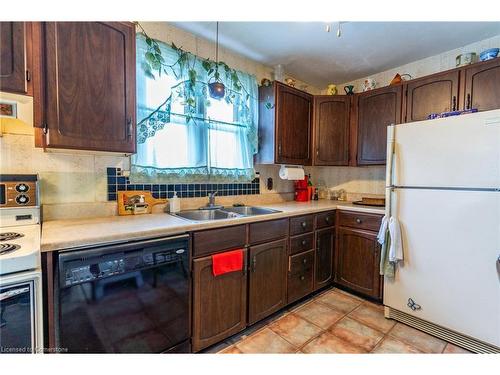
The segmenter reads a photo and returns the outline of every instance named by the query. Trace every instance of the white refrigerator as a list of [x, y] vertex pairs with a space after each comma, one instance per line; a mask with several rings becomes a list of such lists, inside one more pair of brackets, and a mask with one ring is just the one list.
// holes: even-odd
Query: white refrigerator
[[404, 261], [396, 266], [395, 278], [384, 277], [384, 302], [386, 315], [477, 352], [500, 352], [500, 110], [390, 126], [388, 132], [386, 191], [386, 215], [397, 217], [401, 226], [404, 256]]

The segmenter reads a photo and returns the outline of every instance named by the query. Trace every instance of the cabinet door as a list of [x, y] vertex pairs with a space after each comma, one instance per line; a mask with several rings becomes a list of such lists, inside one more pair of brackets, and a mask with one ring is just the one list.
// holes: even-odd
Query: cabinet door
[[52, 22], [44, 24], [45, 78], [44, 92], [45, 102], [42, 108], [45, 125], [45, 147], [91, 150], [130, 153], [135, 152], [135, 28], [133, 24], [114, 22]]
[[250, 247], [249, 305], [249, 324], [252, 324], [268, 316], [286, 305], [286, 282], [287, 272], [286, 268], [287, 252], [287, 240], [282, 240]]
[[316, 231], [316, 256], [315, 263], [316, 267], [314, 289], [316, 290], [328, 285], [333, 281], [333, 268], [334, 246], [334, 230], [331, 228]]
[[337, 232], [336, 254], [335, 259], [336, 268], [335, 281], [339, 284], [370, 297], [381, 300], [382, 296], [382, 285], [383, 279], [379, 274], [380, 248], [376, 239], [376, 233], [366, 231], [343, 228], [339, 228]]
[[27, 36], [26, 23], [22, 22], [0, 22], [0, 91], [12, 92], [16, 93], [25, 94], [28, 92], [27, 78], [28, 78], [27, 65]]
[[463, 70], [462, 71], [465, 92], [462, 98], [462, 108], [467, 109], [476, 108], [480, 111], [486, 111], [500, 108], [500, 59], [495, 59], [492, 61], [475, 64]]
[[276, 163], [283, 163], [303, 165], [311, 165], [311, 141], [312, 119], [312, 96], [306, 93], [279, 83], [276, 83], [276, 140]]
[[[209, 256], [193, 260], [193, 335], [192, 339], [193, 351], [198, 351], [224, 339], [246, 328], [247, 286], [246, 261], [243, 271], [228, 273], [214, 277], [212, 269], [212, 257]], [[244, 260], [248, 251], [244, 250]]]
[[458, 109], [459, 70], [454, 70], [448, 72], [436, 74], [428, 77], [411, 81], [407, 85], [407, 96], [406, 103], [405, 122], [410, 122], [426, 120], [429, 114], [435, 113], [439, 113]]
[[382, 165], [386, 163], [387, 131], [387, 126], [393, 124], [399, 124], [401, 120], [402, 92], [402, 86], [398, 86], [390, 87], [375, 90], [361, 94], [357, 98], [357, 104], [356, 108], [357, 118], [357, 165]]
[[332, 165], [345, 166], [349, 164], [349, 132], [350, 96], [340, 96], [318, 96], [314, 98], [314, 139], [315, 143], [314, 160], [314, 165]]
[[289, 255], [288, 273], [287, 296], [287, 302], [291, 303], [313, 292], [314, 284], [314, 268], [315, 250], [314, 249], [290, 256]]

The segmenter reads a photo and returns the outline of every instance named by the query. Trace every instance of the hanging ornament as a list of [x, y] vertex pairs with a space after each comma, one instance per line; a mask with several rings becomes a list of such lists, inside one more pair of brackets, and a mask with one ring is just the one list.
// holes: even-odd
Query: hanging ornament
[[216, 22], [216, 59], [215, 72], [213, 77], [209, 80], [208, 84], [210, 97], [219, 100], [225, 97], [225, 85], [221, 82], [220, 77], [218, 70], [219, 65], [218, 54], [218, 46], [219, 22]]

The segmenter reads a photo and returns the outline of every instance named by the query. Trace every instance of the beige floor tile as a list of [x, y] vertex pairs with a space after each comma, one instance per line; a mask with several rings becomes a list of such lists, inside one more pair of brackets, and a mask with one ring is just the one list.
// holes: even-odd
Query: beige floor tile
[[324, 329], [327, 329], [340, 319], [345, 315], [344, 313], [331, 308], [329, 306], [314, 301], [307, 304], [294, 311], [295, 314], [307, 320]]
[[367, 351], [371, 351], [384, 336], [382, 333], [376, 330], [348, 317], [345, 317], [332, 327], [330, 328], [329, 332], [335, 336], [340, 338], [354, 345], [361, 347]]
[[219, 352], [219, 354], [243, 354], [243, 352], [235, 346], [231, 346]]
[[335, 291], [331, 291], [320, 296], [315, 300], [318, 302], [323, 303], [341, 312], [347, 313], [351, 311], [361, 304], [361, 301], [358, 300], [339, 292]]
[[297, 347], [301, 346], [307, 341], [321, 333], [322, 329], [293, 313], [291, 313], [272, 323], [269, 328], [289, 342]]
[[348, 354], [365, 353], [365, 351], [361, 348], [351, 344], [327, 332], [326, 332], [321, 335], [313, 340], [302, 348], [302, 352], [307, 353], [331, 353]]
[[237, 349], [238, 349], [244, 353], [294, 353], [297, 349], [283, 338], [268, 328], [265, 328], [260, 331], [252, 335], [235, 345]]
[[358, 300], [362, 302], [363, 302], [367, 301], [358, 296], [345, 291], [337, 288], [332, 289], [337, 292], [350, 297], [354, 299]]
[[448, 354], [472, 354], [471, 352], [458, 346], [448, 343], [445, 348], [443, 352], [443, 353]]
[[384, 333], [387, 333], [396, 323], [393, 319], [385, 319], [383, 310], [364, 304], [355, 310], [348, 315], [348, 316]]
[[444, 349], [446, 345], [446, 342], [442, 340], [416, 329], [401, 323], [397, 323], [394, 328], [390, 331], [389, 335], [400, 340], [405, 342], [413, 346], [426, 353], [441, 353]]
[[384, 354], [416, 354], [421, 353], [419, 350], [401, 341], [392, 338], [387, 336], [383, 340], [371, 353]]

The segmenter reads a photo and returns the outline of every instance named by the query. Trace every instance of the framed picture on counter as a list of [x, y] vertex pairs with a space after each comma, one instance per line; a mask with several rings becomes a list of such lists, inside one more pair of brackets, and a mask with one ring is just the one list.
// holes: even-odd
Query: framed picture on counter
[[17, 118], [17, 102], [13, 101], [4, 100], [0, 100], [0, 117], [11, 118]]

